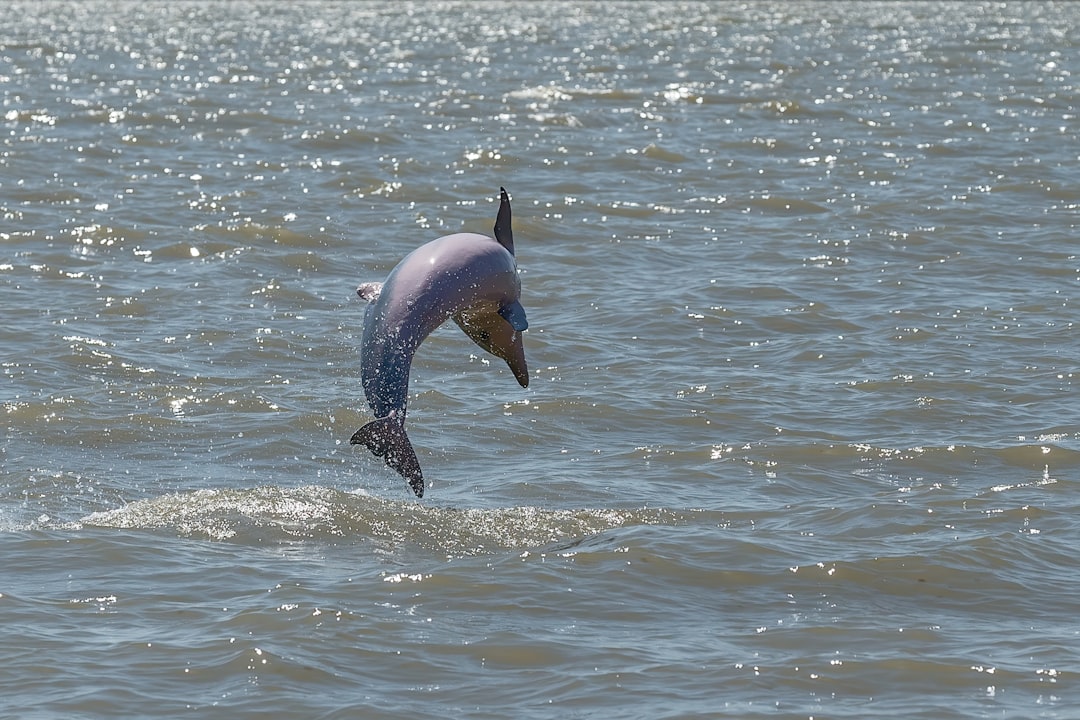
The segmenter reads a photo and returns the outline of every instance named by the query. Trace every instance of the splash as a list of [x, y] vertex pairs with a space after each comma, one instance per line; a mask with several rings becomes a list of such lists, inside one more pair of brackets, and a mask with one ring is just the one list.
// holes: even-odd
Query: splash
[[211, 489], [169, 494], [137, 501], [115, 509], [93, 513], [82, 519], [82, 525], [128, 529], [171, 530], [184, 537], [250, 542], [310, 540], [369, 539], [386, 548], [415, 547], [458, 556], [497, 552], [508, 549], [538, 547], [595, 535], [614, 528], [637, 525], [675, 524], [677, 517], [672, 511], [653, 509], [547, 509], [529, 506], [494, 508], [440, 508], [315, 486], [298, 488]]

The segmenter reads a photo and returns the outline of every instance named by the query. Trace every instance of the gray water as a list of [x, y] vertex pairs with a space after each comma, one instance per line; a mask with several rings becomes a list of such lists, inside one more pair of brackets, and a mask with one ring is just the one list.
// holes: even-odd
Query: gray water
[[[0, 361], [0, 716], [7, 718], [1080, 718], [1080, 611], [1075, 554], [1080, 536], [1080, 406], [1077, 389], [1080, 5], [1039, 3], [275, 3], [28, 3], [0, 5]], [[491, 232], [500, 184], [511, 192], [532, 385], [526, 390], [451, 324], [427, 339], [413, 367], [408, 428], [431, 487], [418, 503], [402, 479], [348, 438], [371, 417], [359, 389], [360, 281], [379, 280], [410, 250], [447, 232]]]

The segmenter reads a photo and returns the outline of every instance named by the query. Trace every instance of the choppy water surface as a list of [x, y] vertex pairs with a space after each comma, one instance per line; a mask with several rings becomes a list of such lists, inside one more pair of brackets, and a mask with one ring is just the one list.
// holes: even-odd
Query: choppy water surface
[[[616, 718], [767, 717], [1072, 718], [1080, 705], [1080, 640], [1075, 551], [1080, 535], [1080, 404], [1077, 399], [1080, 12], [1075, 4], [915, 3], [419, 3], [88, 3], [9, 3], [0, 8], [0, 291], [3, 295], [0, 480], [0, 715], [7, 717]], [[491, 231], [500, 184], [512, 192], [532, 385], [526, 390], [451, 325], [429, 338], [414, 365], [409, 430], [432, 486], [419, 504], [401, 479], [347, 439], [370, 417], [359, 387], [360, 281], [381, 279], [410, 249], [447, 231]]]

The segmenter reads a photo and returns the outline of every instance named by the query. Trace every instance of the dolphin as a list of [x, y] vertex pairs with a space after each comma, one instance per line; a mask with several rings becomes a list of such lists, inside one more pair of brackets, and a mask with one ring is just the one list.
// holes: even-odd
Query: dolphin
[[482, 349], [504, 360], [521, 386], [527, 388], [529, 379], [521, 333], [529, 327], [524, 310], [519, 301], [520, 287], [511, 226], [511, 205], [505, 188], [500, 188], [500, 206], [493, 230], [495, 238], [475, 233], [458, 233], [440, 237], [416, 249], [399, 262], [383, 283], [362, 283], [357, 289], [358, 296], [368, 301], [361, 344], [361, 375], [364, 395], [376, 418], [353, 434], [349, 443], [366, 445], [368, 449], [405, 478], [418, 498], [423, 496], [425, 486], [422, 471], [404, 427], [410, 369], [416, 351], [426, 337], [450, 317]]

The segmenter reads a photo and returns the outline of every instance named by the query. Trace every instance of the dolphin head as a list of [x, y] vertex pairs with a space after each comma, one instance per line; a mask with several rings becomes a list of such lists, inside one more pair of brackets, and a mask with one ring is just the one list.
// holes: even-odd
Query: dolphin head
[[495, 312], [488, 311], [474, 312], [463, 311], [454, 315], [453, 319], [470, 338], [481, 348], [505, 361], [522, 387], [528, 387], [529, 377], [524, 351], [522, 332], [527, 327], [523, 307], [515, 301]]

